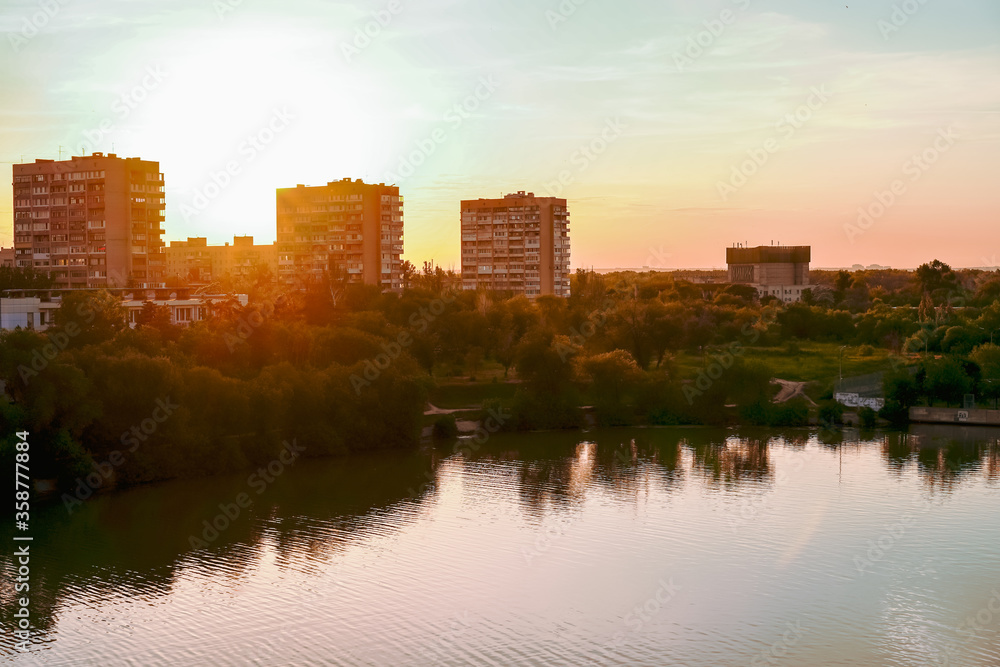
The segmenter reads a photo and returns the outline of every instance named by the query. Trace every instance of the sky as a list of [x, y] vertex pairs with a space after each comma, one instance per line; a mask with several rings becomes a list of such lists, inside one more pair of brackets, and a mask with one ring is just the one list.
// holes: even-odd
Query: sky
[[725, 266], [725, 248], [735, 243], [811, 245], [814, 268], [877, 264], [908, 269], [935, 258], [960, 267], [1000, 265], [1000, 189], [996, 182], [1000, 142], [1000, 4], [993, 0], [839, 0], [534, 0], [372, 0], [345, 2], [310, 0], [5, 0], [0, 11], [0, 163], [0, 245], [12, 245], [11, 163], [100, 151], [159, 161], [166, 185], [165, 241], [203, 235], [216, 244], [246, 233], [267, 244], [275, 239], [275, 188], [352, 178], [399, 184], [404, 201], [404, 259], [456, 267], [460, 256], [460, 201], [522, 190], [569, 200], [573, 267], [709, 268]]

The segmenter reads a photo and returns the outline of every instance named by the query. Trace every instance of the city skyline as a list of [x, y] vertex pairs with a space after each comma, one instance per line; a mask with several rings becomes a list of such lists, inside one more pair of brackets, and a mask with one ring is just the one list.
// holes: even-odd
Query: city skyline
[[[77, 8], [66, 3], [41, 20], [37, 3], [15, 2], [4, 20], [13, 65], [2, 73], [4, 87], [23, 92], [10, 100], [2, 141], [3, 161], [12, 163], [101, 151], [159, 161], [166, 178], [165, 242], [201, 235], [218, 244], [235, 235], [253, 235], [261, 244], [274, 241], [274, 191], [300, 183], [319, 185], [344, 177], [396, 184], [406, 199], [407, 235], [403, 259], [460, 267], [459, 201], [525, 190], [573, 202], [573, 267], [723, 268], [722, 248], [737, 240], [813, 245], [815, 266], [886, 265], [909, 269], [935, 256], [954, 266], [994, 266], [999, 253], [995, 225], [1000, 197], [989, 184], [990, 160], [996, 152], [1000, 91], [990, 85], [999, 53], [988, 26], [998, 24], [1000, 9], [987, 3], [925, 4], [908, 13], [886, 2], [874, 7], [796, 7], [789, 3], [672, 3], [656, 8], [587, 2], [501, 8], [374, 2], [367, 8], [301, 2], [288, 7], [227, 1], [212, 3], [163, 3]], [[0, 215], [13, 219], [11, 180], [2, 183]], [[2, 227], [0, 245], [12, 245], [12, 229]], [[434, 40], [444, 28], [454, 39]]]

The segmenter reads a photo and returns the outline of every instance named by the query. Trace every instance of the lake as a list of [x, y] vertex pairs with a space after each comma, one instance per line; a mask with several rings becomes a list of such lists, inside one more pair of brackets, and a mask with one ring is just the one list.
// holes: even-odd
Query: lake
[[[451, 445], [330, 460], [300, 459], [277, 472], [169, 482], [93, 497], [71, 513], [58, 503], [32, 511], [31, 608], [34, 630], [30, 653], [14, 650], [13, 548], [2, 554], [0, 656], [19, 664], [72, 665], [777, 665], [999, 665], [1000, 652], [1000, 432], [987, 429], [929, 425], [903, 434], [847, 431], [675, 428], [494, 435], [482, 443], [463, 438], [456, 453]], [[3, 526], [0, 538], [13, 545], [10, 525]]]

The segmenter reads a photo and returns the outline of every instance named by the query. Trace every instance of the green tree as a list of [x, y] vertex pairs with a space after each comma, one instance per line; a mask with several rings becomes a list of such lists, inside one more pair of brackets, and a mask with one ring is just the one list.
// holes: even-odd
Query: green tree
[[110, 340], [127, 326], [127, 313], [119, 297], [105, 290], [96, 291], [64, 293], [60, 305], [55, 314], [55, 332], [65, 333], [73, 346], [81, 346], [99, 343]]
[[968, 374], [965, 366], [958, 359], [948, 357], [928, 362], [926, 366], [926, 373], [925, 388], [928, 396], [932, 401], [937, 400], [943, 401], [948, 405], [961, 405], [964, 395], [972, 392], [973, 384], [973, 378]]
[[915, 273], [915, 279], [922, 293], [928, 293], [932, 294], [939, 289], [954, 290], [958, 289], [957, 276], [949, 265], [936, 259], [918, 267]]

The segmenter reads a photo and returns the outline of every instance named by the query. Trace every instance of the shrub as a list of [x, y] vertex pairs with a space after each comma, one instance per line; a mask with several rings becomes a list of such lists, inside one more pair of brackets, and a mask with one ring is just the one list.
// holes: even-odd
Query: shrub
[[838, 425], [842, 423], [843, 416], [845, 409], [843, 405], [836, 401], [832, 400], [827, 400], [820, 403], [818, 415], [820, 422], [825, 425]]
[[892, 399], [887, 399], [884, 407], [879, 412], [877, 415], [890, 422], [893, 426], [904, 426], [909, 423], [909, 408], [901, 404], [898, 400]]
[[432, 429], [432, 437], [437, 440], [454, 440], [458, 435], [458, 429], [456, 420], [453, 415], [442, 415], [435, 420]]
[[864, 406], [859, 409], [858, 413], [861, 427], [864, 428], [872, 428], [876, 425], [877, 413], [871, 407]]

